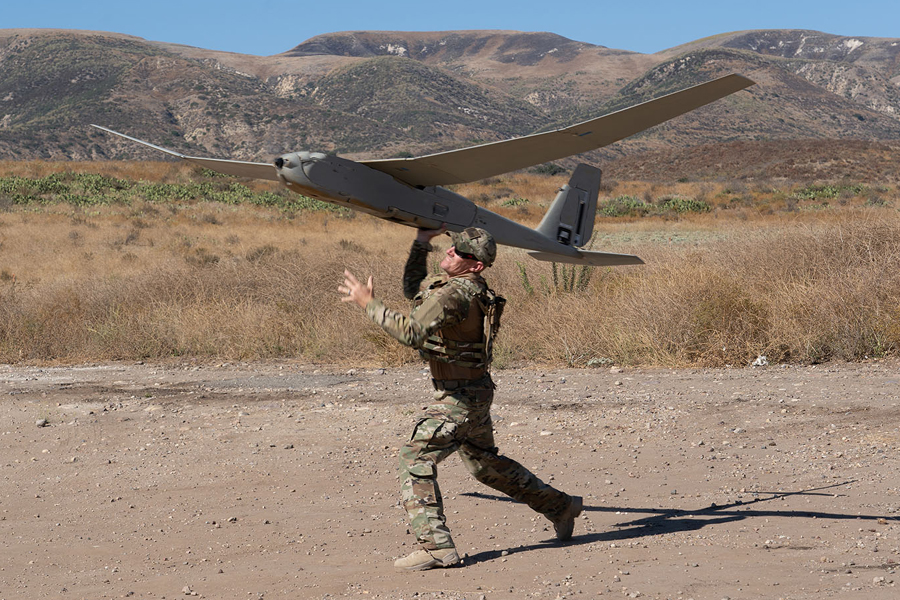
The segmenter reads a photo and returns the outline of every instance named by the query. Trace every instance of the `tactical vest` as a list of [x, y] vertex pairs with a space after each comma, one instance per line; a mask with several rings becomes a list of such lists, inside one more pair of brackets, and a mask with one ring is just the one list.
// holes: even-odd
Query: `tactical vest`
[[482, 286], [466, 279], [455, 279], [454, 284], [462, 288], [470, 297], [470, 302], [477, 302], [483, 316], [483, 331], [481, 341], [474, 342], [449, 339], [437, 332], [426, 339], [420, 352], [423, 358], [475, 369], [488, 369], [492, 360], [493, 343], [500, 325], [500, 319], [507, 299], [498, 295], [485, 285]]

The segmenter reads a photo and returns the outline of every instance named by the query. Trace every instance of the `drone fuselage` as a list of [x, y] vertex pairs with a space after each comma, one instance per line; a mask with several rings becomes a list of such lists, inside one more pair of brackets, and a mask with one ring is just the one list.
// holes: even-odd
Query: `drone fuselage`
[[440, 186], [413, 187], [385, 173], [368, 167], [361, 163], [317, 152], [301, 151], [282, 155], [274, 161], [278, 177], [288, 189], [301, 194], [416, 228], [437, 229], [443, 226], [450, 231], [461, 231], [470, 225], [490, 230], [498, 243], [522, 248], [560, 252], [560, 245], [529, 228], [479, 207], [467, 198]]

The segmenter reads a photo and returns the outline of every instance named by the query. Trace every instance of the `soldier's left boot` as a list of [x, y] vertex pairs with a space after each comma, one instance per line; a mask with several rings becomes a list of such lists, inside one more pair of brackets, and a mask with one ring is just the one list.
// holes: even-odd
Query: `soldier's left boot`
[[583, 499], [579, 496], [572, 496], [569, 504], [564, 512], [557, 518], [552, 520], [557, 539], [561, 541], [569, 540], [572, 536], [574, 529], [574, 520], [580, 515], [583, 510]]
[[456, 548], [444, 548], [446, 549], [429, 550], [421, 549], [413, 552], [407, 556], [399, 559], [395, 561], [394, 566], [399, 569], [413, 571], [423, 570], [438, 567], [449, 567], [459, 563], [459, 557]]

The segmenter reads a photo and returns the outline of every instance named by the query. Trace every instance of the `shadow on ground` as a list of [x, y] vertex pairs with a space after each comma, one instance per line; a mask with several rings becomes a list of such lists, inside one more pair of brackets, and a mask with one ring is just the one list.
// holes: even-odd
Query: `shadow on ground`
[[[626, 540], [678, 532], [698, 530], [707, 527], [759, 517], [826, 519], [839, 520], [849, 519], [858, 520], [900, 520], [900, 517], [883, 515], [865, 515], [810, 511], [778, 510], [762, 510], [751, 508], [762, 503], [794, 496], [819, 496], [837, 498], [839, 494], [826, 491], [852, 484], [852, 480], [827, 486], [791, 492], [754, 492], [767, 497], [758, 497], [746, 502], [740, 501], [722, 505], [715, 504], [694, 510], [596, 506], [585, 506], [584, 511], [611, 513], [626, 515], [643, 514], [647, 516], [614, 524], [615, 530], [577, 535], [565, 543], [552, 538], [538, 543], [501, 550], [484, 551], [469, 556], [466, 560], [475, 563], [493, 560], [509, 554], [530, 551], [557, 545], [579, 545]], [[513, 499], [503, 496], [471, 492], [460, 495], [516, 503]]]

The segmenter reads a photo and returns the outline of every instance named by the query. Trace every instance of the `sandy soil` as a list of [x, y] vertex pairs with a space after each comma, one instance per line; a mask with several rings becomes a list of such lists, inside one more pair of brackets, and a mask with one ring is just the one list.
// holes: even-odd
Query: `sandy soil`
[[583, 495], [587, 507], [569, 544], [556, 543], [549, 521], [471, 481], [456, 456], [442, 465], [440, 479], [455, 540], [465, 556], [464, 567], [415, 573], [394, 572], [391, 561], [414, 548], [398, 501], [396, 455], [428, 398], [429, 380], [421, 368], [347, 371], [290, 363], [195, 365], [108, 364], [64, 368], [0, 367], [0, 599], [98, 598], [416, 598], [420, 599], [579, 598], [897, 598], [900, 501], [900, 363], [878, 363], [705, 370], [614, 369], [545, 371], [529, 368], [499, 371], [495, 415], [500, 448], [567, 492]]

